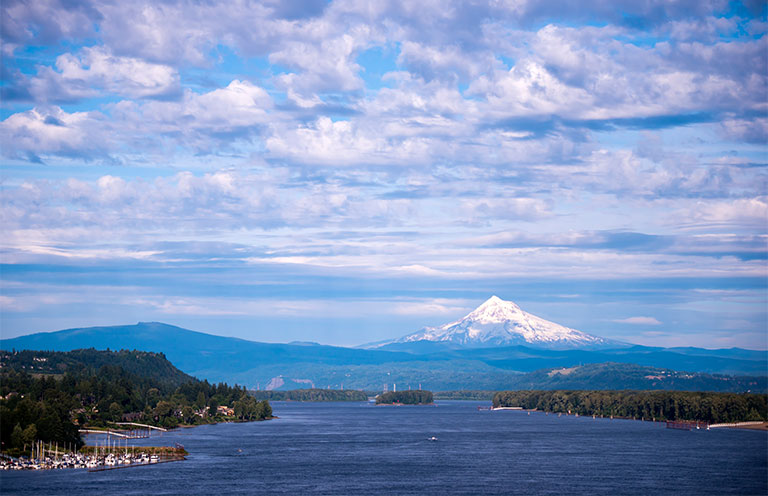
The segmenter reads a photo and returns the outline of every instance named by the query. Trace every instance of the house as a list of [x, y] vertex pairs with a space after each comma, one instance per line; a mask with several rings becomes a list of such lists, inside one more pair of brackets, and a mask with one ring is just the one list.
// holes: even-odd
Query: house
[[141, 420], [143, 413], [141, 412], [128, 412], [130, 413], [126, 413], [122, 414], [122, 421], [127, 422], [136, 422], [137, 420]]
[[234, 409], [230, 407], [224, 406], [218, 406], [217, 411], [217, 413], [222, 414], [226, 416], [234, 416]]

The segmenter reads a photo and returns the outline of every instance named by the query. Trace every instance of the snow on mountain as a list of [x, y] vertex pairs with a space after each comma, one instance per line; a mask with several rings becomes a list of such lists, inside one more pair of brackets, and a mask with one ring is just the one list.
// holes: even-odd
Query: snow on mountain
[[493, 296], [476, 309], [461, 319], [438, 327], [426, 327], [417, 332], [387, 343], [405, 343], [422, 341], [445, 342], [474, 347], [482, 346], [531, 345], [554, 348], [592, 348], [618, 344], [614, 341], [595, 336], [551, 322], [523, 311], [516, 303]]

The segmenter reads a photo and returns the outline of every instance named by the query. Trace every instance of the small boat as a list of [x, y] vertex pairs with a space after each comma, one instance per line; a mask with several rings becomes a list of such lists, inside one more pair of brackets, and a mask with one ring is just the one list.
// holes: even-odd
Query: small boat
[[427, 439], [430, 441], [438, 441], [438, 438], [434, 436], [431, 437]]

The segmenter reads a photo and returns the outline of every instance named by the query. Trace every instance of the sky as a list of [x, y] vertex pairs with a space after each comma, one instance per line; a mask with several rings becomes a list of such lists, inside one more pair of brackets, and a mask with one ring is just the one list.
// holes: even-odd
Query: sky
[[154, 1], [4, 0], [2, 4], [2, 81], [0, 85], [0, 328], [3, 338], [74, 327], [159, 321], [209, 333], [270, 342], [310, 341], [348, 346], [391, 338], [458, 319], [492, 295], [517, 302], [527, 312], [599, 336], [655, 346], [768, 349], [768, 27], [765, 2], [712, 0], [476, 1]]

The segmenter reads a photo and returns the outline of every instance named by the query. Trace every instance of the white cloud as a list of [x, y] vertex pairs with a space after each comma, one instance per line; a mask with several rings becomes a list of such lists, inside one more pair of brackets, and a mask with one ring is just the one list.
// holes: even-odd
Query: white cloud
[[361, 90], [364, 86], [359, 74], [361, 67], [354, 61], [358, 50], [367, 44], [367, 29], [362, 27], [349, 34], [344, 34], [335, 38], [320, 39], [313, 42], [305, 40], [287, 42], [283, 48], [270, 54], [269, 59], [271, 63], [298, 68], [302, 72], [283, 74], [277, 78], [278, 84], [301, 95], [312, 95], [317, 93]]
[[63, 54], [56, 59], [56, 70], [44, 66], [35, 78], [29, 81], [30, 93], [39, 101], [73, 100], [98, 96], [101, 91], [131, 98], [160, 97], [180, 92], [180, 82], [178, 73], [175, 69], [167, 65], [149, 63], [136, 58], [115, 56], [109, 52], [106, 47], [84, 47], [78, 54]]
[[532, 221], [544, 218], [552, 215], [551, 207], [547, 201], [536, 198], [484, 198], [482, 199], [469, 199], [460, 201], [457, 214], [464, 217], [469, 222], [489, 223], [493, 219], [504, 219], [509, 220], [518, 219]]
[[640, 325], [660, 325], [663, 323], [656, 319], [656, 318], [644, 316], [639, 316], [635, 317], [632, 317], [621, 319], [612, 320], [612, 322], [621, 323]]
[[721, 122], [722, 133], [730, 139], [763, 145], [768, 143], [768, 118], [760, 117], [751, 120], [743, 119], [731, 119]]
[[553, 75], [543, 66], [533, 61], [524, 61], [517, 64], [506, 73], [496, 73], [492, 79], [482, 76], [472, 83], [470, 89], [472, 93], [485, 96], [489, 104], [489, 114], [496, 115], [498, 119], [504, 116], [523, 116], [559, 114], [569, 116], [576, 116], [586, 109], [594, 106], [594, 100], [586, 90], [566, 85]]
[[768, 221], [768, 197], [756, 197], [732, 200], [706, 201], [697, 201], [694, 205], [685, 207], [679, 210], [674, 217], [683, 225], [692, 227], [699, 226], [724, 227], [731, 230], [739, 226], [749, 226], [764, 230]]
[[498, 63], [491, 53], [487, 51], [477, 52], [466, 52], [456, 45], [442, 46], [432, 46], [414, 41], [405, 41], [401, 44], [397, 62], [409, 69], [410, 73], [418, 75], [428, 81], [435, 79], [451, 81], [458, 80], [469, 80], [494, 68]]
[[344, 166], [371, 164], [396, 164], [407, 165], [423, 162], [428, 155], [429, 144], [427, 140], [416, 137], [390, 137], [367, 126], [368, 123], [357, 120], [345, 121], [334, 121], [327, 117], [321, 117], [308, 125], [295, 128], [282, 128], [266, 140], [267, 149], [276, 157], [282, 157], [298, 162]]
[[468, 313], [474, 309], [470, 306], [466, 306], [464, 301], [456, 300], [437, 299], [430, 301], [415, 301], [395, 303], [392, 309], [393, 312], [400, 315], [446, 316], [453, 317]]
[[109, 145], [102, 126], [111, 126], [105, 119], [104, 115], [98, 112], [80, 112], [68, 113], [56, 106], [47, 108], [39, 107], [23, 112], [13, 114], [0, 123], [0, 141], [4, 155], [12, 157], [33, 156], [36, 161], [40, 155], [48, 155], [87, 157], [103, 153]]

